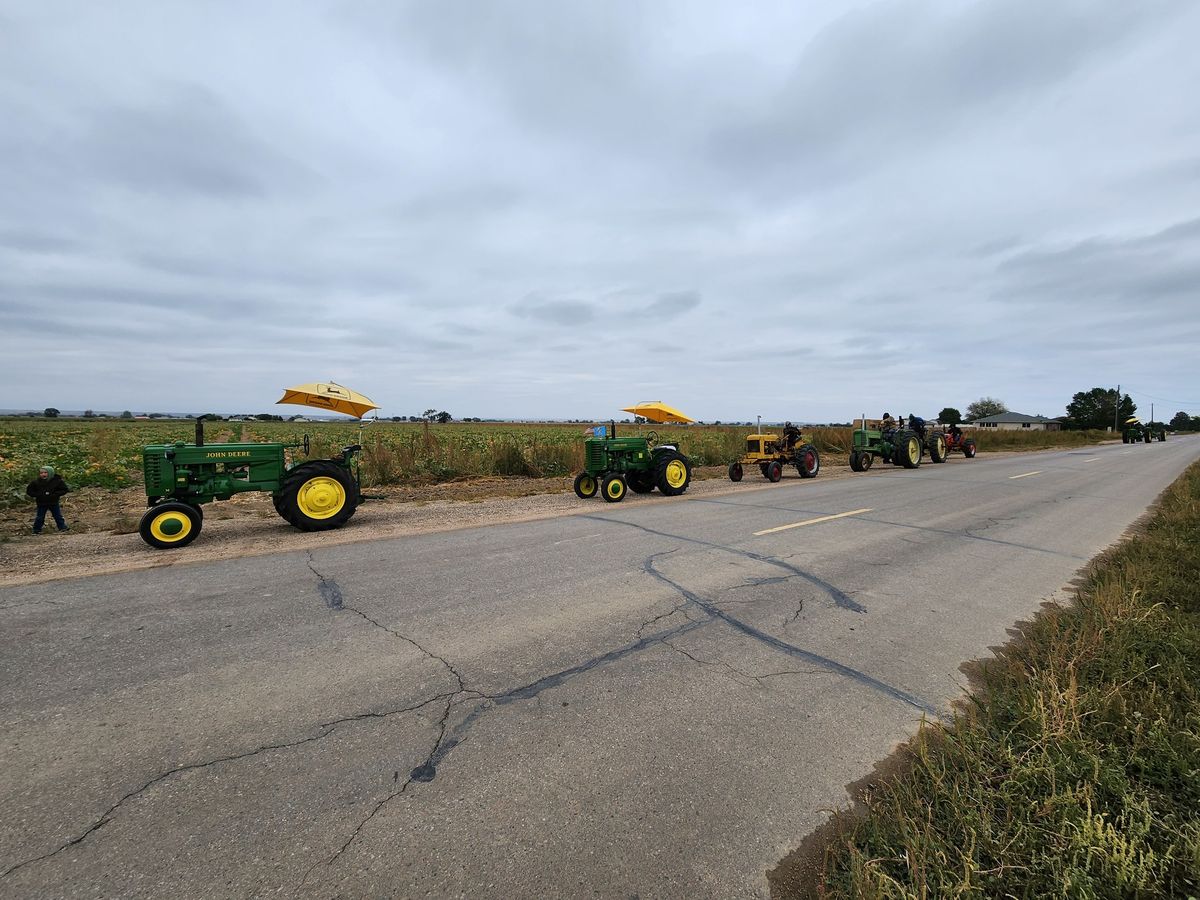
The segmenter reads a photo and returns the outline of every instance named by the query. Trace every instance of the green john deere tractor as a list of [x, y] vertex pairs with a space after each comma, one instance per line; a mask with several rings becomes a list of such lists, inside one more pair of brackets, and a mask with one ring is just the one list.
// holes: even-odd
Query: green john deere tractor
[[586, 440], [584, 469], [574, 480], [574, 492], [582, 499], [592, 498], [599, 492], [607, 502], [618, 502], [624, 499], [628, 488], [639, 494], [648, 494], [656, 488], [665, 496], [676, 496], [684, 493], [689, 486], [692, 474], [692, 463], [673, 445], [659, 443], [657, 432], [651, 431], [644, 435], [617, 437], [615, 421], [595, 429], [597, 433]]
[[859, 420], [853, 434], [853, 441], [850, 456], [850, 465], [853, 471], [864, 472], [870, 469], [876, 456], [886, 463], [911, 469], [919, 467], [925, 451], [929, 451], [931, 461], [938, 463], [945, 462], [947, 451], [945, 436], [940, 431], [925, 429], [922, 422], [918, 428], [886, 427], [881, 420], [869, 420], [864, 417]]
[[1166, 429], [1164, 424], [1151, 421], [1144, 424], [1135, 417], [1130, 417], [1126, 422], [1122, 434], [1122, 443], [1136, 443], [1141, 442], [1150, 443], [1155, 439], [1162, 441], [1166, 441]]
[[292, 525], [307, 532], [342, 527], [351, 517], [362, 500], [358, 472], [350, 466], [361, 445], [346, 446], [336, 458], [287, 463], [285, 449], [301, 448], [306, 456], [311, 448], [306, 434], [302, 443], [204, 443], [203, 420], [197, 419], [195, 444], [181, 442], [143, 447], [143, 467], [148, 506], [139, 523], [139, 534], [149, 546], [164, 549], [184, 547], [199, 535], [203, 522], [202, 503], [230, 499], [234, 494], [252, 491], [271, 492], [276, 511]]

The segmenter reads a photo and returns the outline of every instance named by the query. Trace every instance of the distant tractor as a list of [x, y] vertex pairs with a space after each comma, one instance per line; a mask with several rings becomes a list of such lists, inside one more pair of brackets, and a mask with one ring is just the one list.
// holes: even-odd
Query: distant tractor
[[757, 433], [748, 435], [746, 439], [746, 453], [738, 460], [728, 466], [728, 477], [736, 483], [742, 479], [746, 467], [757, 466], [766, 480], [774, 483], [780, 481], [784, 466], [795, 466], [801, 478], [812, 478], [818, 476], [820, 469], [820, 457], [816, 447], [810, 442], [803, 442], [801, 430], [786, 422], [782, 436], [772, 433]]
[[287, 464], [285, 449], [302, 448], [306, 456], [311, 448], [306, 435], [302, 443], [204, 443], [203, 420], [197, 420], [195, 444], [181, 442], [143, 447], [143, 467], [148, 506], [139, 523], [139, 534], [149, 546], [160, 549], [180, 548], [191, 543], [199, 535], [203, 522], [202, 504], [231, 498], [234, 494], [255, 491], [271, 493], [275, 509], [286, 521], [303, 531], [320, 531], [344, 526], [363, 499], [357, 474], [350, 466], [361, 445], [346, 446], [335, 459], [315, 460]]
[[602, 434], [586, 439], [584, 469], [574, 479], [574, 492], [582, 499], [588, 499], [600, 493], [606, 502], [618, 502], [624, 499], [628, 488], [639, 494], [651, 493], [656, 487], [665, 497], [684, 494], [690, 484], [692, 473], [692, 462], [672, 444], [660, 444], [658, 434], [652, 430], [645, 435], [617, 437], [615, 422], [610, 422], [609, 426], [597, 428]]
[[931, 461], [940, 463], [945, 461], [946, 445], [945, 437], [940, 431], [926, 432], [924, 438], [917, 430], [897, 427], [887, 427], [881, 420], [869, 420], [862, 418], [854, 431], [850, 460], [851, 470], [858, 472], [864, 472], [870, 469], [877, 456], [884, 462], [910, 469], [917, 468], [920, 464], [925, 450], [929, 449]]
[[975, 457], [977, 450], [975, 439], [966, 435], [960, 430], [953, 426], [944, 434], [946, 445], [946, 452], [962, 452], [967, 459], [971, 459]]
[[1149, 422], [1144, 424], [1135, 418], [1130, 418], [1126, 423], [1122, 435], [1123, 443], [1134, 443], [1143, 442], [1149, 444], [1155, 439], [1166, 442], [1166, 427], [1163, 423]]

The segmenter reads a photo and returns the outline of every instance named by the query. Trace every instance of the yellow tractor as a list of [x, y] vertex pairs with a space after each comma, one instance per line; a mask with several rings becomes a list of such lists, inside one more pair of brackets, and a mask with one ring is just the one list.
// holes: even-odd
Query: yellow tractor
[[787, 422], [782, 435], [771, 433], [755, 433], [747, 436], [745, 455], [728, 466], [728, 475], [731, 481], [738, 482], [743, 478], [745, 466], [757, 465], [766, 480], [774, 483], [780, 481], [785, 464], [795, 466], [801, 478], [812, 478], [818, 475], [820, 468], [820, 459], [818, 451], [812, 443], [804, 441], [800, 429]]

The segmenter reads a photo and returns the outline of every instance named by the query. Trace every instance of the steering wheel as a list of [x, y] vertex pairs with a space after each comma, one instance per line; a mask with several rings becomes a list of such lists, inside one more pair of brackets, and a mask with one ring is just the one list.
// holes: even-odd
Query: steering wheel
[[310, 454], [311, 447], [310, 442], [310, 438], [308, 434], [305, 434], [303, 438], [302, 448], [306, 457]]
[[657, 432], [651, 429], [645, 436], [649, 447], [653, 448], [659, 443], [659, 436]]

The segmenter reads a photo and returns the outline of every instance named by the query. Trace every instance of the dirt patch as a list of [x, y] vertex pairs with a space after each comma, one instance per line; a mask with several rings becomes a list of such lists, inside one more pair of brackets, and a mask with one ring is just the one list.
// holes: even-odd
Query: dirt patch
[[[287, 525], [274, 510], [269, 495], [252, 493], [204, 506], [203, 534], [193, 544], [178, 550], [153, 550], [137, 536], [138, 521], [145, 510], [145, 495], [139, 487], [113, 491], [89, 487], [67, 495], [62, 506], [71, 531], [58, 534], [49, 520], [41, 536], [31, 535], [32, 504], [0, 511], [0, 587], [65, 578], [219, 560], [456, 529], [593, 512], [606, 505], [600, 498], [581, 502], [571, 490], [571, 478], [488, 477], [429, 484], [413, 484], [368, 490], [383, 498], [365, 503], [346, 527], [331, 532], [303, 533]], [[740, 484], [729, 483], [724, 467], [696, 467], [692, 486], [681, 499], [629, 493], [621, 505], [676, 502], [696, 497], [769, 489], [773, 486], [750, 472]], [[877, 467], [864, 475], [854, 475], [842, 460], [825, 458], [816, 483], [836, 477], [888, 477], [889, 467]], [[799, 483], [799, 475], [789, 468], [782, 483]], [[997, 452], [988, 457], [1010, 456], [1014, 452]]]
[[[135, 488], [113, 491], [85, 489], [69, 494], [62, 505], [71, 531], [58, 534], [50, 521], [41, 535], [31, 535], [32, 505], [0, 512], [0, 587], [66, 578], [213, 561], [297, 550], [313, 550], [334, 545], [495, 524], [588, 513], [608, 505], [599, 498], [581, 502], [571, 490], [572, 478], [531, 479], [490, 477], [432, 484], [373, 489], [367, 492], [384, 498], [365, 502], [343, 529], [308, 534], [294, 529], [276, 514], [268, 494], [247, 494], [204, 506], [203, 534], [192, 544], [179, 550], [153, 550], [137, 534], [138, 521], [145, 509], [145, 493]], [[774, 485], [754, 479], [735, 484], [728, 481], [723, 467], [699, 467], [687, 494], [679, 499], [629, 493], [621, 506], [677, 502], [698, 496], [769, 489]], [[819, 479], [851, 476], [848, 467], [824, 466]], [[781, 483], [799, 482], [798, 474], [790, 471]]]

